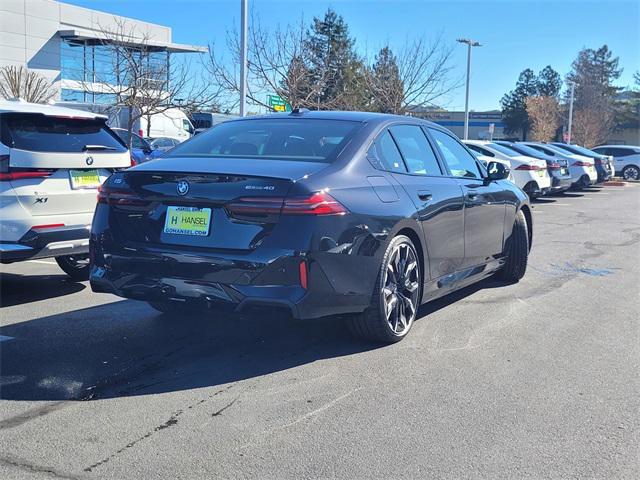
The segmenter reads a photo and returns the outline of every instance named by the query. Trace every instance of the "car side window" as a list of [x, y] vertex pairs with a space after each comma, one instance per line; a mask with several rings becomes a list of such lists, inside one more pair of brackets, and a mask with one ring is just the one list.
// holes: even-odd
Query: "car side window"
[[398, 125], [390, 128], [391, 133], [396, 142], [405, 161], [409, 173], [424, 175], [435, 175], [440, 176], [442, 173], [435, 154], [424, 133], [420, 127], [416, 125]]
[[476, 160], [463, 146], [460, 142], [449, 135], [439, 130], [429, 128], [429, 131], [437, 144], [453, 176], [457, 177], [474, 178], [481, 178], [480, 172]]
[[632, 155], [633, 151], [627, 149], [617, 148], [612, 148], [610, 149], [609, 150], [611, 155], [618, 157], [622, 157]]
[[372, 162], [377, 163], [380, 168], [393, 172], [403, 173], [407, 172], [402, 158], [394, 140], [388, 131], [386, 131], [376, 139], [370, 148], [367, 155], [371, 160]]
[[135, 148], [144, 149], [145, 147], [144, 141], [141, 138], [134, 134], [132, 137], [132, 147]]

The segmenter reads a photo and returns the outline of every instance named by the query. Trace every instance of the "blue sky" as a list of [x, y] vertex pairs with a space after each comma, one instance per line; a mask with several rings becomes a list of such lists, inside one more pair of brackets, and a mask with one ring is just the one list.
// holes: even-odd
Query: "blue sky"
[[[473, 51], [470, 109], [485, 110], [499, 108], [499, 98], [513, 87], [521, 70], [531, 68], [537, 72], [549, 64], [564, 77], [577, 53], [583, 47], [596, 48], [606, 43], [620, 61], [624, 73], [617, 83], [621, 86], [631, 85], [633, 72], [640, 70], [640, 3], [636, 0], [565, 1], [489, 0], [480, 1], [352, 0], [249, 0], [250, 7], [265, 26], [298, 22], [302, 15], [307, 23], [331, 7], [345, 18], [359, 50], [375, 51], [386, 42], [397, 46], [413, 35], [432, 38], [441, 33], [447, 42], [454, 44], [457, 37], [468, 37], [481, 42], [483, 46]], [[240, 0], [64, 0], [69, 3], [173, 27], [173, 42], [206, 45], [213, 42], [222, 47], [226, 30], [239, 22]], [[466, 47], [457, 45], [453, 59], [456, 78], [464, 78], [466, 64]], [[445, 102], [448, 109], [461, 111], [464, 107], [464, 88], [458, 88]]]

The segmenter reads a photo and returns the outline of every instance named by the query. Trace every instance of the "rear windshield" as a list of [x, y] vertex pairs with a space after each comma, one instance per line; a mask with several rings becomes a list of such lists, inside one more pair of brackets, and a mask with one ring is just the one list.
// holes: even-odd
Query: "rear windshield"
[[519, 144], [513, 144], [505, 145], [501, 143], [498, 144], [513, 150], [523, 155], [528, 156], [535, 158], [542, 158], [545, 154], [532, 148], [528, 146]]
[[490, 143], [488, 146], [510, 157], [515, 157], [520, 155], [520, 153], [506, 146], [494, 143]]
[[558, 147], [571, 153], [577, 154], [590, 157], [595, 155], [600, 156], [601, 155], [597, 153], [576, 145], [562, 144], [554, 144], [554, 146]]
[[41, 114], [23, 113], [7, 113], [0, 115], [0, 140], [8, 147], [24, 150], [42, 152], [57, 152], [74, 153], [88, 151], [125, 152], [126, 148], [106, 126], [102, 119], [92, 119], [46, 116]]
[[289, 160], [331, 163], [362, 123], [349, 121], [291, 118], [281, 119], [261, 119], [225, 122], [173, 148], [167, 156], [171, 157], [182, 156], [227, 157]]

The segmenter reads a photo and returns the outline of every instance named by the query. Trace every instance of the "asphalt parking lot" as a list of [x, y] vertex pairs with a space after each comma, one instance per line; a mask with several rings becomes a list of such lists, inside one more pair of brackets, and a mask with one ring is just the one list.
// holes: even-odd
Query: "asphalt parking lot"
[[275, 314], [175, 318], [159, 315], [145, 304], [92, 293], [86, 283], [73, 283], [49, 260], [1, 266], [0, 348], [1, 352], [0, 449], [0, 478], [112, 478], [117, 479], [190, 478], [581, 478], [639, 478], [640, 336], [637, 305], [640, 298], [640, 184], [623, 187], [608, 186], [534, 202], [534, 244], [526, 277], [515, 285], [490, 280], [424, 306], [410, 336], [397, 345], [381, 347], [352, 340], [337, 318], [296, 323]]

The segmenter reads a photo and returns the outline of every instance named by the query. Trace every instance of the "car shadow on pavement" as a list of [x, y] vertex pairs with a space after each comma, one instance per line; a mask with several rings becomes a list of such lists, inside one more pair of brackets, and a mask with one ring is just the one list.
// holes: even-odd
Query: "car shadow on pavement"
[[23, 275], [4, 272], [0, 274], [0, 307], [8, 307], [36, 301], [52, 299], [72, 294], [81, 291], [87, 287], [82, 283], [74, 281], [64, 274], [56, 275]]
[[574, 191], [572, 192], [564, 192], [557, 198], [573, 198], [582, 197], [585, 195], [577, 192], [578, 191]]
[[[205, 314], [166, 315], [157, 313], [143, 302], [122, 300], [116, 302], [13, 324], [0, 328], [0, 335], [7, 337], [0, 348], [0, 398], [9, 400], [32, 401], [90, 400], [171, 392], [225, 384], [282, 371], [323, 359], [347, 356], [382, 347], [383, 345], [356, 340], [349, 335], [341, 317], [330, 317], [309, 321], [296, 321], [277, 311], [246, 315], [209, 313]], [[504, 286], [504, 282], [487, 280], [422, 306], [418, 317], [423, 317], [482, 289]]]

